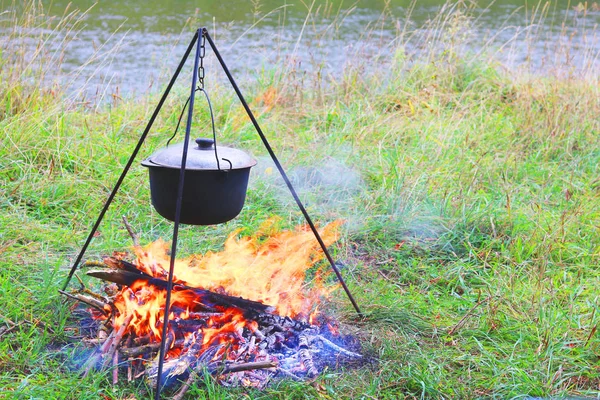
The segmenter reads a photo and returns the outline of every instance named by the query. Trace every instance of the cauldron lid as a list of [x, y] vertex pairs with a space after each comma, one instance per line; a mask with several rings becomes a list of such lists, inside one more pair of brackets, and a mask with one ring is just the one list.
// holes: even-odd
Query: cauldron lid
[[[219, 158], [219, 167], [216, 162], [214, 141], [210, 139], [201, 138], [196, 140], [196, 144], [189, 143], [186, 164], [186, 170], [216, 170], [220, 169], [223, 170], [248, 168], [256, 165], [257, 161], [241, 150], [229, 147], [221, 146], [216, 146], [217, 154]], [[184, 142], [181, 142], [159, 150], [142, 162], [142, 165], [147, 167], [158, 166], [166, 168], [180, 169]]]

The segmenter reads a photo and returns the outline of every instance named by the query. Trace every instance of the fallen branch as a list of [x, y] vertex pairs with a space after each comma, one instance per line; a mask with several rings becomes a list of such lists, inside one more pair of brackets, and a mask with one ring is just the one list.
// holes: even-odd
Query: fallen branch
[[75, 293], [70, 293], [60, 290], [58, 290], [59, 293], [64, 295], [70, 298], [84, 303], [99, 310], [105, 315], [109, 315], [109, 313], [106, 309], [106, 307], [110, 308], [110, 305], [99, 300], [95, 298]]
[[128, 221], [126, 217], [127, 216], [122, 216], [123, 221], [126, 229], [130, 236], [133, 242], [134, 247], [140, 247], [139, 240], [138, 236], [136, 235]]

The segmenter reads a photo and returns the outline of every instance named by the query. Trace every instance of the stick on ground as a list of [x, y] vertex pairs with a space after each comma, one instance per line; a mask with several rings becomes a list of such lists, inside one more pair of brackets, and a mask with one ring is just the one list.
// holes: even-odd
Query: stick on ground
[[132, 228], [127, 219], [126, 216], [122, 216], [122, 217], [125, 227], [133, 242], [134, 247], [140, 247], [139, 238], [135, 233]]

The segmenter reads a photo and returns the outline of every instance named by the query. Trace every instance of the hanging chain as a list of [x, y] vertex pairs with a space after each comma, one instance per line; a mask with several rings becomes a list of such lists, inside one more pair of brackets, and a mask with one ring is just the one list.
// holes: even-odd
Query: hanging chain
[[204, 89], [204, 82], [205, 72], [203, 62], [203, 60], [205, 56], [205, 35], [203, 31], [199, 39], [200, 41], [199, 67], [198, 70], [198, 82], [199, 82], [198, 86], [200, 89]]
[[[203, 29], [201, 35], [199, 39], [200, 43], [199, 55], [198, 80], [198, 85], [195, 91], [204, 91], [204, 82], [205, 72], [203, 64], [203, 60], [205, 56], [205, 41], [205, 32]], [[173, 134], [168, 140], [166, 146], [168, 147], [177, 134], [179, 128], [186, 109], [190, 101], [191, 97], [188, 97], [183, 107], [179, 116], [177, 124]]]

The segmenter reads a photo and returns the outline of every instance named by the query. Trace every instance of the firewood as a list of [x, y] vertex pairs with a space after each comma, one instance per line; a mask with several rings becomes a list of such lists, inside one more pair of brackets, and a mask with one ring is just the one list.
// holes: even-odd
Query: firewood
[[256, 346], [255, 341], [256, 343], [256, 336], [252, 336], [248, 344], [247, 353], [250, 354], [254, 353], [255, 348]]
[[189, 315], [188, 315], [190, 319], [197, 319], [208, 318], [218, 316], [222, 316], [225, 314], [222, 312], [212, 312], [206, 311], [208, 312], [189, 312]]
[[[144, 345], [150, 343], [150, 342], [152, 338], [150, 335], [151, 334], [149, 334], [142, 336], [133, 338], [133, 346], [137, 346]], [[128, 347], [133, 347], [131, 346], [130, 346]]]
[[[318, 376], [321, 365], [333, 362], [330, 355], [335, 354], [347, 359], [361, 359], [362, 355], [346, 349], [330, 340], [323, 326], [314, 326], [309, 323], [307, 315], [297, 315], [293, 318], [275, 314], [272, 307], [258, 302], [224, 294], [221, 289], [212, 290], [190, 287], [175, 281], [172, 287], [173, 292], [191, 299], [189, 305], [177, 304], [169, 325], [166, 347], [169, 351], [160, 379], [164, 387], [176, 382], [182, 385], [174, 398], [181, 399], [202, 372], [210, 374], [222, 384], [228, 386], [250, 385], [258, 388], [266, 386], [272, 378], [288, 378], [297, 381]], [[117, 255], [105, 258], [104, 262], [91, 265], [98, 268], [87, 271], [88, 275], [110, 282], [115, 291], [105, 297], [88, 292], [83, 285], [78, 292], [62, 293], [70, 298], [80, 301], [102, 311], [106, 317], [100, 317], [105, 327], [98, 330], [98, 339], [91, 339], [99, 345], [85, 365], [85, 376], [93, 367], [111, 368], [113, 385], [118, 383], [119, 367], [129, 382], [143, 375], [151, 386], [155, 386], [158, 379], [158, 351], [161, 346], [153, 332], [138, 338], [134, 333], [126, 334], [133, 316], [129, 316], [120, 326], [115, 326], [114, 316], [116, 312], [108, 301], [124, 290], [123, 286], [143, 285], [151, 290], [164, 291], [168, 285], [164, 277], [155, 277], [144, 272], [133, 263], [123, 260]], [[229, 321], [227, 312], [233, 308], [242, 311], [247, 323], [231, 325], [234, 329], [220, 336], [218, 340], [229, 343], [218, 345], [216, 340], [208, 344], [203, 344], [205, 328], [218, 329]]]
[[187, 331], [188, 332], [193, 332], [201, 329], [207, 327], [207, 319], [192, 319], [176, 318], [169, 321], [174, 327], [174, 328], [182, 331], [183, 332]]
[[112, 359], [112, 365], [113, 369], [112, 374], [112, 383], [113, 385], [117, 385], [118, 383], [118, 352], [114, 352]]
[[[163, 372], [161, 382], [165, 387], [177, 380], [184, 378], [195, 369], [200, 370], [208, 366], [213, 358], [224, 346], [219, 345], [213, 346], [204, 350], [199, 342], [194, 342], [183, 355], [175, 359], [166, 360], [163, 365]], [[156, 386], [158, 374], [158, 356], [146, 367], [146, 377], [148, 381], [152, 386]]]
[[[194, 288], [178, 283], [173, 283], [173, 290], [187, 290], [191, 291], [198, 297], [210, 303], [224, 307], [234, 307], [248, 312], [265, 313], [273, 311], [273, 307], [254, 301], [232, 296], [217, 293], [203, 289]], [[126, 286], [130, 286], [136, 281], [140, 279], [146, 280], [149, 284], [164, 289], [167, 287], [167, 282], [161, 279], [152, 277], [143, 273], [135, 273], [125, 270], [92, 270], [87, 272], [87, 275]]]
[[70, 298], [84, 303], [90, 306], [95, 308], [100, 311], [106, 315], [109, 315], [109, 312], [106, 310], [111, 308], [109, 304], [103, 302], [95, 298], [76, 293], [69, 293], [58, 289], [58, 292]]
[[[127, 381], [130, 382], [133, 380], [133, 364], [134, 358], [132, 357], [128, 357], [127, 360]], [[130, 348], [133, 341], [133, 335], [129, 335], [129, 336], [125, 345], [126, 347], [124, 348]]]
[[97, 365], [107, 351], [108, 347], [113, 340], [117, 332], [116, 330], [112, 330], [110, 334], [101, 346], [96, 349], [91, 355], [86, 362], [83, 367], [83, 372], [82, 376], [85, 378], [89, 373], [92, 369], [96, 368]]
[[305, 333], [301, 333], [299, 336], [299, 342], [298, 347], [301, 348], [308, 348], [310, 341], [308, 335]]
[[235, 364], [227, 365], [223, 370], [217, 372], [224, 374], [251, 370], [262, 369], [275, 368], [277, 367], [277, 363], [270, 361], [260, 361], [258, 362], [252, 362]]
[[[198, 376], [200, 371], [207, 365], [202, 364], [201, 365], [197, 365], [194, 369], [190, 371], [189, 375], [179, 391], [176, 394], [173, 398], [173, 400], [181, 400], [193, 382]], [[202, 358], [208, 362], [213, 358], [216, 353], [220, 350], [222, 346], [215, 346], [215, 348], [207, 350], [203, 353]]]
[[114, 356], [119, 345], [133, 317], [132, 313], [125, 318], [125, 320], [119, 328], [111, 343], [110, 343], [108, 347], [105, 351], [106, 353], [104, 357], [104, 366], [107, 367], [111, 361]]
[[143, 272], [138, 269], [135, 264], [113, 257], [104, 257], [103, 261], [105, 266], [106, 267], [114, 269], [123, 270], [137, 274], [143, 274], [149, 276]]
[[[276, 368], [277, 366], [276, 362], [266, 361], [262, 361], [260, 362], [255, 362], [243, 363], [227, 365], [221, 370], [218, 369], [217, 364], [213, 363], [211, 368], [209, 368], [209, 371], [218, 373], [223, 374], [246, 371], [260, 369]], [[181, 388], [173, 398], [173, 400], [181, 400], [193, 382], [198, 376], [198, 371], [194, 369], [190, 374], [184, 383]]]
[[[198, 360], [199, 354], [201, 350], [201, 344], [195, 342], [183, 355], [177, 358], [164, 361], [161, 381], [163, 386], [167, 386], [177, 379], [189, 373], [195, 366]], [[158, 377], [158, 366], [159, 362], [157, 357], [146, 369], [146, 374], [149, 385], [156, 386]]]
[[[256, 321], [258, 322], [259, 326], [272, 327], [279, 331], [284, 331], [290, 329], [294, 330], [299, 331], [305, 330], [312, 327], [308, 323], [300, 321], [297, 321], [287, 316], [283, 317], [275, 314], [267, 313], [262, 313], [256, 317]], [[266, 334], [268, 332], [264, 331], [262, 332]]]
[[265, 335], [257, 328], [253, 330], [253, 334], [260, 340], [265, 340]]
[[172, 399], [173, 400], [180, 400], [184, 398], [182, 397], [186, 394], [194, 380], [196, 379], [197, 375], [193, 370], [188, 377], [179, 390]]
[[[126, 357], [135, 357], [146, 354], [158, 351], [160, 347], [160, 342], [154, 342], [156, 343], [151, 343], [144, 345], [133, 347], [121, 347], [119, 350], [120, 354]], [[184, 339], [177, 339], [172, 345], [177, 348], [184, 346], [185, 341]]]
[[298, 382], [302, 381], [303, 380], [291, 372], [286, 370], [286, 369], [281, 368], [277, 368], [277, 373], [280, 374], [284, 375], [286, 377]]

